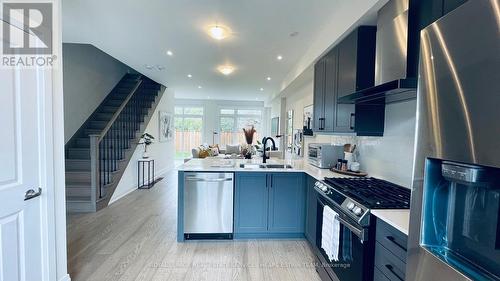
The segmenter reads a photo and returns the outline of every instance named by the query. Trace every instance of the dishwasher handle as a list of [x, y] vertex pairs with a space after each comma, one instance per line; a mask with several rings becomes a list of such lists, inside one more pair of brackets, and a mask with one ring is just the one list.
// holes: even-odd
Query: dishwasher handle
[[190, 177], [186, 177], [185, 180], [188, 181], [205, 182], [218, 182], [231, 181], [234, 179], [230, 178], [214, 178], [210, 179], [206, 178]]

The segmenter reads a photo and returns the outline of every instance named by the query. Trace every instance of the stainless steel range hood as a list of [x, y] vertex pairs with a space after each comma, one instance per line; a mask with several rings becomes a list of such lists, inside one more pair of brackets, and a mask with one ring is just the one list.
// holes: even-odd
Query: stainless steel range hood
[[375, 86], [363, 89], [339, 99], [339, 103], [391, 103], [408, 100], [416, 98], [417, 79], [416, 79], [418, 55], [418, 48], [419, 42], [412, 36], [419, 31], [411, 28], [416, 26], [413, 15], [409, 14], [409, 0], [392, 0], [378, 11], [377, 24]]

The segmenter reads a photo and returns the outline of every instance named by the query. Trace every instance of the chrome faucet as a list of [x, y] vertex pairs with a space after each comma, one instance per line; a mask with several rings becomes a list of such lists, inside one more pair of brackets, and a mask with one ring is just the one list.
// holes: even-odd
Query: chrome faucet
[[276, 148], [274, 139], [270, 137], [264, 137], [262, 141], [263, 147], [263, 163], [266, 163], [266, 159], [268, 159], [270, 158], [266, 156], [266, 144], [268, 140], [271, 140], [272, 144], [272, 149], [270, 150], [275, 150]]

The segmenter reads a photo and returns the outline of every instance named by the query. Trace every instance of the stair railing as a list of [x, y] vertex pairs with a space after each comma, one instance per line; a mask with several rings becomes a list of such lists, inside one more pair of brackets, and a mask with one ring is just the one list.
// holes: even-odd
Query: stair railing
[[89, 135], [90, 141], [91, 177], [91, 198], [92, 202], [96, 202], [100, 199], [106, 196], [105, 186], [111, 182], [111, 172], [118, 170], [118, 161], [124, 156], [124, 152], [130, 145], [130, 141], [135, 138], [135, 133], [139, 128], [141, 121], [145, 100], [141, 98], [137, 91], [143, 80], [138, 80], [124, 101], [113, 115], [100, 134], [95, 134]]

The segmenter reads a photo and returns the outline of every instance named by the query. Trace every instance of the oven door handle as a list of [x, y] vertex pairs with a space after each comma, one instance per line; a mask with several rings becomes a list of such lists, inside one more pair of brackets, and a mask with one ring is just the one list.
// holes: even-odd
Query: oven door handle
[[[338, 221], [346, 227], [360, 239], [360, 241], [364, 242], [368, 240], [367, 230], [363, 228], [360, 228], [354, 225], [342, 218], [337, 214], [335, 217]], [[337, 209], [330, 206], [326, 203], [325, 199], [323, 199], [321, 194], [317, 194], [319, 195], [318, 200], [321, 204], [324, 208], [324, 206], [328, 206], [334, 210]], [[314, 188], [317, 189], [317, 187]]]
[[361, 229], [355, 226], [339, 216], [340, 215], [336, 215], [335, 218], [336, 219], [342, 224], [346, 227], [352, 232], [362, 241], [366, 241], [367, 237], [365, 230], [362, 227]]

